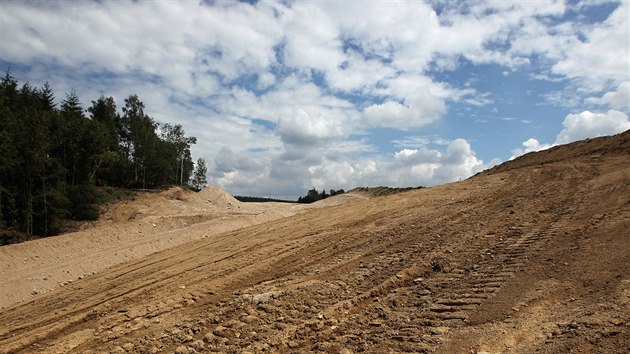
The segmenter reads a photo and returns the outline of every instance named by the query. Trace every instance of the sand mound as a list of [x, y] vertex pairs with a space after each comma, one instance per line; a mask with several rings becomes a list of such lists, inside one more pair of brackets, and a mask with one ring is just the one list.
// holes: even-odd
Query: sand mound
[[102, 215], [99, 223], [118, 222], [143, 219], [149, 217], [155, 217], [205, 214], [209, 212], [220, 212], [232, 210], [239, 207], [240, 202], [221, 189], [216, 187], [209, 187], [197, 193], [193, 191], [176, 186], [160, 192], [149, 192], [140, 194], [132, 200], [110, 206]]
[[190, 200], [194, 202], [208, 204], [221, 207], [221, 206], [226, 207], [224, 206], [230, 207], [240, 205], [238, 204], [242, 203], [223, 190], [217, 187], [208, 187], [191, 196]]

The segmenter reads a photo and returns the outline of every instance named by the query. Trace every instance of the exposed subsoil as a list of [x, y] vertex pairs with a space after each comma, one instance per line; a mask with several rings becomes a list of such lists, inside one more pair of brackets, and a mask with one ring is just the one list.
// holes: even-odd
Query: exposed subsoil
[[[1, 294], [6, 307], [0, 311], [0, 352], [90, 353], [311, 352], [559, 353], [627, 353], [630, 347], [630, 131], [616, 136], [588, 140], [525, 156], [458, 183], [382, 197], [366, 198], [347, 196], [341, 201], [330, 198], [318, 208], [295, 210], [285, 205], [276, 206], [279, 216], [227, 232], [213, 231], [224, 223], [215, 220], [219, 209], [245, 207], [226, 198], [221, 207], [194, 212], [206, 203], [215, 205], [220, 191], [194, 202], [195, 195], [181, 199], [181, 210], [176, 202], [142, 208], [130, 202], [138, 212], [131, 220], [126, 212], [105, 217], [102, 225], [79, 233], [0, 248]], [[116, 253], [133, 253], [126, 263], [109, 265], [46, 293], [30, 297], [12, 297], [14, 282], [17, 293], [37, 283], [22, 277], [43, 278], [97, 258], [100, 251], [110, 256], [112, 250], [86, 249], [87, 258], [68, 255], [67, 250], [84, 241], [96, 229], [110, 247], [117, 236], [132, 240], [141, 240], [140, 232], [157, 244], [168, 238], [182, 240], [137, 256], [125, 240]], [[30, 255], [46, 254], [33, 262]], [[190, 220], [180, 215], [195, 214]]]

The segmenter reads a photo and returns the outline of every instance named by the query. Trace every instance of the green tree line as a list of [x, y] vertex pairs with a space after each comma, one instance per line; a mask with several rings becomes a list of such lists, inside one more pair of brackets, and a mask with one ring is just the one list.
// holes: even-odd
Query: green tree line
[[[197, 142], [195, 137], [186, 136], [182, 125], [160, 124], [145, 113], [144, 103], [135, 94], [126, 98], [120, 112], [113, 97], [101, 96], [86, 109], [81, 105], [76, 91], [69, 92], [57, 108], [53, 91], [48, 83], [39, 89], [26, 83], [20, 86], [8, 71], [0, 83], [0, 232], [20, 232], [29, 235], [53, 235], [59, 232], [64, 219], [86, 220], [98, 218], [98, 211], [93, 207], [97, 193], [97, 186], [106, 186], [149, 189], [164, 185], [187, 184], [193, 172], [194, 165], [189, 148]], [[196, 188], [205, 182], [205, 169], [203, 179], [199, 175]]]
[[329, 194], [326, 193], [324, 188], [320, 193], [317, 189], [313, 188], [308, 191], [306, 195], [298, 198], [297, 203], [311, 203], [328, 198], [328, 197], [340, 194], [344, 194], [346, 192], [342, 189], [337, 190], [331, 189]]

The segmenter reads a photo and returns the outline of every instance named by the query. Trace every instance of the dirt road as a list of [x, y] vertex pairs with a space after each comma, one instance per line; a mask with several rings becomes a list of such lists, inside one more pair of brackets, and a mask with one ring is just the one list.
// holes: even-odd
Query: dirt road
[[[133, 353], [256, 352], [349, 352], [524, 353], [591, 352], [626, 353], [630, 348], [630, 132], [614, 137], [595, 139], [528, 155], [462, 182], [389, 196], [355, 200], [345, 204], [308, 210], [295, 215], [196, 240], [102, 271], [0, 311], [0, 352], [88, 353], [93, 352]], [[199, 234], [207, 231], [200, 222], [193, 228], [178, 230], [179, 234]]]

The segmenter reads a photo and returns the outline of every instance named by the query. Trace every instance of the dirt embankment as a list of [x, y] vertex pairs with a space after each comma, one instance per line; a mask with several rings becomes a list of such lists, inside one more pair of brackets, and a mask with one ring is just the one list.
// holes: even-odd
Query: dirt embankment
[[310, 205], [278, 203], [241, 203], [219, 188], [209, 187], [197, 193], [177, 187], [161, 192], [142, 193], [134, 200], [112, 205], [97, 222], [90, 223], [79, 232], [7, 246], [0, 248], [0, 308], [24, 301], [116, 265], [141, 258], [172, 247], [233, 230], [289, 216], [304, 210], [348, 202], [363, 197], [349, 195]]
[[[630, 131], [621, 135], [561, 147], [544, 156], [532, 154], [462, 182], [383, 197], [368, 198], [341, 205], [333, 205], [224, 233], [216, 234], [113, 267], [0, 312], [0, 352], [90, 353], [215, 352], [349, 352], [522, 353], [594, 352], [626, 353], [630, 347], [630, 155], [623, 147], [630, 145]], [[199, 228], [192, 234], [209, 230], [198, 222]], [[182, 229], [174, 234], [187, 234], [191, 229]]]

